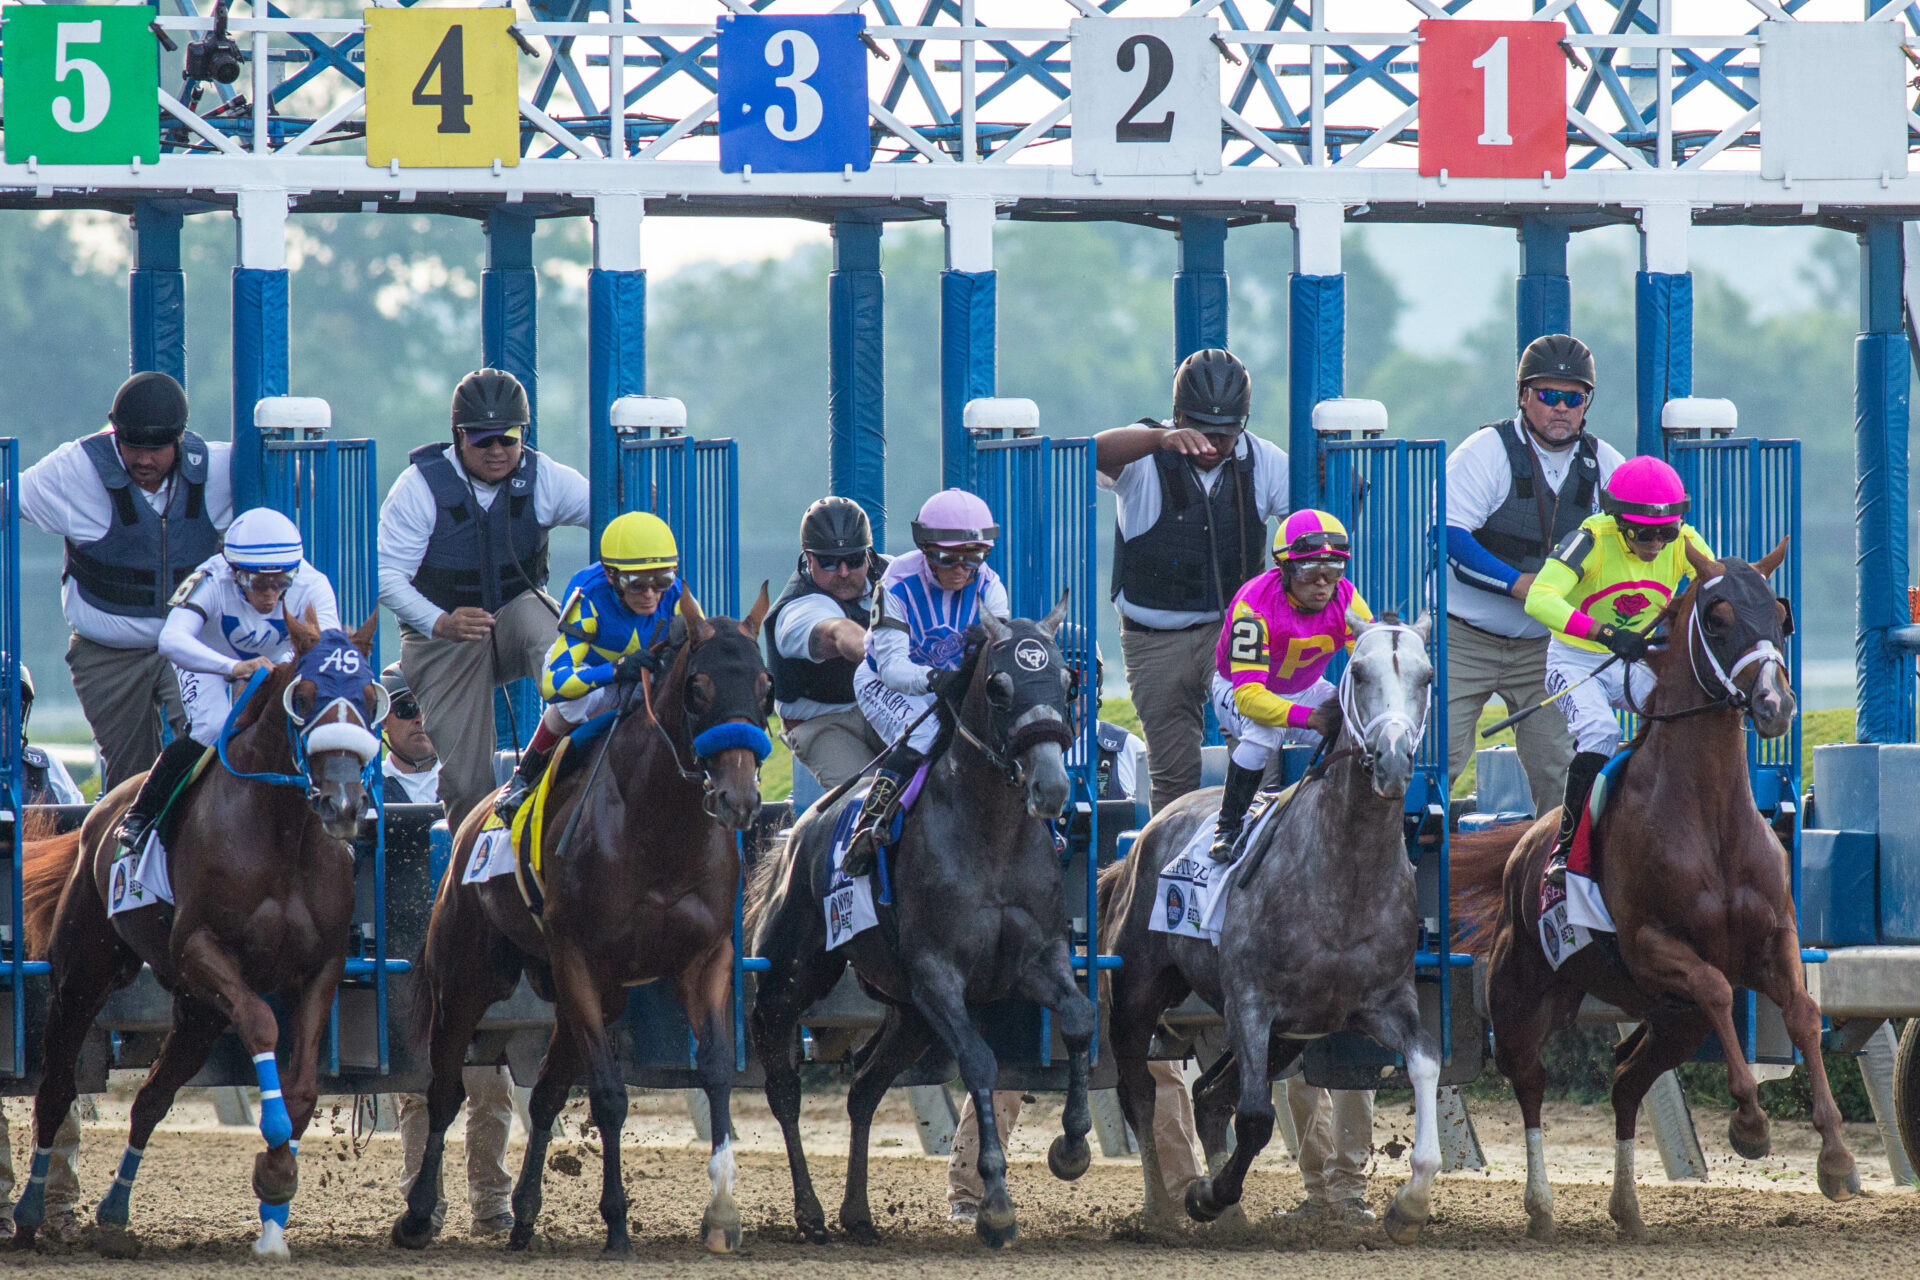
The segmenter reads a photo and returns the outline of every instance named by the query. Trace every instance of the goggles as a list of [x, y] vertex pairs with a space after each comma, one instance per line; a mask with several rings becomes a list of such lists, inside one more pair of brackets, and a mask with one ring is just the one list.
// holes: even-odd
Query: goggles
[[612, 571], [610, 576], [616, 588], [623, 592], [640, 592], [645, 591], [664, 592], [671, 588], [676, 578], [675, 570], [646, 570]]
[[1347, 561], [1334, 559], [1317, 559], [1292, 562], [1294, 566], [1292, 575], [1296, 581], [1311, 585], [1330, 585], [1338, 582], [1346, 576]]
[[1680, 526], [1678, 522], [1648, 525], [1624, 521], [1618, 524], [1625, 538], [1634, 542], [1644, 544], [1664, 544], [1672, 542], [1680, 536]]
[[272, 568], [270, 569], [247, 570], [235, 569], [234, 574], [235, 582], [243, 592], [268, 591], [283, 594], [292, 586], [294, 571], [290, 568]]
[[1591, 396], [1592, 392], [1558, 390], [1554, 389], [1534, 388], [1533, 393], [1538, 402], [1549, 407], [1580, 407]]
[[830, 572], [844, 569], [857, 571], [866, 568], [870, 554], [866, 549], [854, 552], [837, 554], [814, 552], [807, 553], [818, 566], [821, 571]]
[[977, 568], [986, 560], [987, 552], [984, 548], [972, 549], [953, 549], [937, 547], [928, 547], [923, 549], [927, 562], [937, 568], [950, 569], [960, 567]]

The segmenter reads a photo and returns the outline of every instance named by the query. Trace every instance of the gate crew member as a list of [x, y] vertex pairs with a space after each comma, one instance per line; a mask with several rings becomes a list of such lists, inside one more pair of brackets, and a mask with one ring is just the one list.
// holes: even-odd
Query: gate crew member
[[286, 620], [289, 613], [301, 617], [311, 608], [321, 629], [341, 627], [334, 591], [328, 579], [304, 558], [301, 533], [287, 516], [266, 507], [243, 512], [228, 529], [224, 550], [201, 564], [176, 592], [158, 641], [159, 650], [173, 665], [190, 731], [170, 742], [154, 764], [120, 827], [121, 857], [137, 851], [148, 828], [205, 752], [216, 743], [231, 710], [233, 684], [293, 656]]
[[233, 518], [229, 443], [209, 443], [187, 429], [188, 401], [179, 384], [161, 372], [133, 374], [116, 392], [109, 416], [110, 429], [62, 445], [19, 476], [20, 516], [66, 541], [62, 607], [73, 633], [66, 656], [74, 687], [103, 761], [103, 793], [149, 767], [160, 750], [162, 707], [177, 731], [185, 731], [174, 674], [156, 647], [170, 597], [190, 572], [220, 548], [220, 533]]
[[382, 797], [384, 804], [439, 804], [438, 787], [441, 767], [437, 754], [425, 727], [419, 704], [412, 693], [399, 662], [393, 662], [382, 671], [380, 679], [390, 698], [389, 709], [381, 727], [384, 750], [382, 761]]
[[[1711, 558], [1713, 554], [1696, 530], [1682, 521], [1691, 504], [1678, 473], [1660, 457], [1640, 456], [1623, 462], [1609, 479], [1603, 500], [1604, 513], [1587, 519], [1557, 547], [1527, 593], [1526, 611], [1553, 632], [1546, 660], [1546, 686], [1558, 699], [1579, 749], [1568, 772], [1559, 836], [1545, 875], [1550, 882], [1562, 885], [1579, 812], [1597, 775], [1620, 745], [1620, 728], [1613, 711], [1643, 705], [1655, 682], [1642, 662], [1650, 644], [1644, 634], [1691, 574], [1685, 543]], [[1612, 655], [1623, 659], [1599, 671]]]
[[1122, 651], [1130, 689], [1148, 747], [1154, 811], [1198, 787], [1215, 645], [1225, 609], [1239, 587], [1262, 570], [1269, 520], [1287, 514], [1289, 473], [1286, 452], [1245, 430], [1251, 403], [1250, 379], [1242, 362], [1224, 350], [1206, 349], [1188, 356], [1175, 375], [1171, 423], [1143, 419], [1139, 424], [1103, 431], [1095, 437], [1100, 483], [1114, 491], [1118, 506], [1111, 593], [1121, 618]]
[[21, 748], [23, 791], [22, 803], [30, 805], [83, 804], [87, 801], [62, 761], [43, 749], [31, 746], [28, 741], [27, 731], [35, 697], [35, 688], [32, 675], [25, 662], [18, 665], [21, 709]]
[[[1457, 778], [1472, 761], [1479, 716], [1490, 697], [1498, 695], [1512, 712], [1544, 700], [1547, 631], [1524, 607], [1530, 586], [1551, 551], [1597, 509], [1602, 486], [1623, 459], [1616, 450], [1583, 430], [1597, 376], [1591, 351], [1575, 338], [1558, 333], [1534, 339], [1520, 358], [1517, 373], [1518, 410], [1511, 419], [1484, 426], [1451, 452], [1447, 462], [1447, 554], [1455, 578], [1448, 591], [1447, 664], [1450, 775]], [[1557, 804], [1574, 745], [1561, 712], [1550, 706], [1515, 725], [1516, 748], [1528, 778], [1537, 815]]]
[[495, 802], [495, 812], [508, 821], [538, 783], [562, 737], [599, 714], [618, 709], [625, 685], [638, 681], [643, 671], [658, 671], [659, 658], [648, 649], [670, 636], [683, 589], [677, 577], [678, 553], [673, 533], [663, 520], [647, 512], [627, 512], [609, 523], [602, 535], [599, 561], [577, 572], [570, 581], [555, 640], [541, 672], [541, 692], [547, 703], [537, 730], [510, 782]]
[[382, 506], [378, 535], [380, 600], [401, 619], [401, 661], [443, 766], [441, 795], [454, 828], [493, 787], [494, 690], [517, 679], [541, 675], [559, 607], [543, 590], [548, 576], [548, 531], [556, 525], [587, 526], [590, 490], [584, 476], [521, 443], [530, 415], [526, 391], [510, 372], [485, 368], [464, 376], [452, 397], [453, 441], [416, 448]]
[[872, 548], [871, 524], [864, 510], [851, 499], [835, 496], [816, 500], [806, 511], [800, 526], [801, 561], [768, 615], [764, 636], [784, 741], [827, 792], [861, 773], [886, 747], [854, 700], [853, 675], [863, 657], [870, 614], [869, 594], [885, 564]]
[[984, 561], [1000, 530], [985, 502], [974, 494], [953, 487], [929, 497], [911, 528], [916, 549], [891, 560], [877, 594], [878, 611], [866, 641], [866, 657], [853, 676], [856, 701], [880, 737], [891, 745], [867, 794], [841, 867], [849, 876], [870, 873], [881, 835], [890, 827], [906, 784], [925, 761], [939, 730], [938, 716], [921, 717], [939, 696], [958, 697], [964, 691], [958, 670], [966, 655], [967, 633], [984, 611], [1004, 619], [1010, 616], [1010, 600], [1002, 580]]
[[1334, 687], [1322, 674], [1335, 653], [1352, 646], [1351, 617], [1370, 621], [1372, 612], [1345, 575], [1350, 555], [1349, 534], [1339, 520], [1325, 511], [1306, 509], [1287, 516], [1275, 538], [1272, 553], [1275, 567], [1247, 583], [1236, 595], [1218, 640], [1212, 698], [1223, 731], [1234, 739], [1211, 858], [1218, 863], [1228, 862], [1240, 837], [1246, 812], [1276, 751], [1288, 742], [1314, 743], [1337, 732], [1341, 720]]

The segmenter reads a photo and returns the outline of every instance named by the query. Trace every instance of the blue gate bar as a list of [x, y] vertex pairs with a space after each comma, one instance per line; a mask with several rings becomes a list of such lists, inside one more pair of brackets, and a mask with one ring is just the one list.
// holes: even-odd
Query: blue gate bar
[[881, 224], [845, 215], [833, 224], [834, 266], [829, 278], [829, 490], [858, 502], [869, 516], [876, 549], [886, 548], [886, 450], [884, 396], [884, 278], [881, 271]]
[[1660, 457], [1665, 446], [1661, 430], [1662, 412], [1667, 400], [1691, 396], [1693, 309], [1691, 273], [1636, 272], [1636, 453]]
[[623, 395], [645, 393], [646, 271], [594, 269], [589, 272], [589, 415], [590, 548], [596, 549], [606, 524], [623, 509], [618, 494], [620, 444], [610, 424], [611, 405]]
[[239, 512], [263, 503], [264, 465], [253, 421], [255, 403], [262, 398], [289, 393], [289, 287], [287, 270], [237, 267], [232, 276], [232, 474], [234, 509]]
[[653, 436], [645, 429], [622, 433], [618, 438], [617, 506], [619, 511], [649, 511], [663, 519], [673, 532], [680, 554], [680, 575], [706, 612], [740, 617], [738, 462], [737, 444], [733, 439], [699, 440], [680, 434]]
[[0, 519], [0, 790], [0, 803], [12, 828], [10, 867], [10, 933], [5, 970], [10, 992], [12, 1043], [7, 1073], [17, 1077], [26, 1075], [24, 977], [30, 973], [50, 971], [45, 963], [25, 960], [22, 869], [23, 863], [24, 793], [21, 752], [22, 742], [20, 668], [21, 623], [18, 488], [18, 439], [0, 437], [0, 502], [6, 507]]
[[941, 395], [942, 487], [966, 487], [969, 462], [964, 415], [966, 405], [973, 399], [994, 396], [996, 379], [997, 272], [991, 271], [946, 270], [941, 273]]
[[135, 372], [152, 370], [167, 373], [183, 386], [187, 386], [185, 284], [179, 249], [184, 216], [170, 207], [145, 200], [136, 205], [132, 220], [134, 235], [134, 260], [129, 276], [130, 371]]
[[1908, 542], [1909, 535], [1908, 478], [1910, 354], [1904, 324], [1902, 223], [1890, 220], [1868, 221], [1862, 235], [1862, 330], [1855, 344], [1856, 560], [1856, 739], [1862, 743], [1905, 743], [1915, 741], [1915, 676], [1912, 658], [1890, 641], [1895, 630], [1910, 624]]
[[1290, 276], [1289, 368], [1288, 449], [1290, 460], [1289, 498], [1291, 510], [1324, 505], [1319, 499], [1321, 476], [1319, 444], [1312, 426], [1312, 409], [1319, 401], [1343, 395], [1345, 274], [1318, 276], [1296, 273]]

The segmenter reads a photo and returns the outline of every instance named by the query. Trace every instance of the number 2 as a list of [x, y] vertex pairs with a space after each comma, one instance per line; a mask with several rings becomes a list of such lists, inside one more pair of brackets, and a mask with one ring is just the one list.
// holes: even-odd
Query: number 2
[[78, 91], [80, 110], [79, 120], [74, 118], [74, 101], [66, 97], [57, 97], [52, 104], [52, 115], [61, 129], [74, 133], [83, 133], [95, 129], [107, 115], [111, 100], [111, 84], [106, 74], [95, 61], [66, 56], [69, 45], [102, 43], [102, 24], [99, 19], [87, 22], [56, 24], [55, 83], [63, 82], [71, 72], [80, 75]]
[[1259, 663], [1266, 660], [1264, 629], [1258, 620], [1251, 618], [1243, 618], [1233, 623], [1229, 644], [1229, 657], [1233, 663]]
[[1509, 146], [1514, 142], [1508, 131], [1509, 68], [1507, 36], [1501, 36], [1480, 56], [1471, 63], [1472, 67], [1483, 71], [1483, 130], [1477, 141], [1481, 146]]
[[786, 60], [785, 47], [792, 49], [793, 67], [790, 73], [775, 78], [774, 85], [793, 94], [793, 122], [789, 125], [785, 107], [777, 104], [768, 106], [765, 116], [767, 129], [778, 140], [788, 142], [801, 141], [817, 131], [824, 119], [823, 103], [820, 94], [806, 81], [820, 66], [818, 46], [810, 35], [801, 30], [785, 30], [775, 33], [764, 48], [764, 57], [768, 66], [777, 68]]
[[1137, 49], [1144, 49], [1147, 57], [1147, 81], [1145, 87], [1116, 125], [1115, 141], [1119, 143], [1168, 143], [1172, 137], [1175, 115], [1170, 109], [1158, 122], [1135, 121], [1135, 117], [1161, 94], [1172, 80], [1173, 58], [1170, 47], [1158, 37], [1141, 34], [1126, 39], [1117, 50], [1116, 65], [1121, 72], [1132, 72], [1135, 66]]
[[[450, 26], [413, 90], [411, 100], [414, 106], [439, 106], [441, 116], [436, 132], [443, 134], [465, 134], [471, 132], [464, 109], [475, 101], [464, 89], [463, 26], [457, 23]], [[440, 88], [438, 93], [429, 93], [426, 88], [438, 72]]]

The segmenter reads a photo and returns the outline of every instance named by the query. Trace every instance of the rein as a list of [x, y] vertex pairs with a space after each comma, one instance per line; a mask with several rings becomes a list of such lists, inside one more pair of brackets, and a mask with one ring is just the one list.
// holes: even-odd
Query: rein
[[[306, 790], [312, 789], [312, 780], [308, 768], [308, 745], [305, 736], [299, 731], [300, 719], [293, 714], [288, 704], [291, 692], [298, 680], [290, 681], [282, 698], [285, 734], [296, 773], [283, 773], [267, 770], [247, 773], [233, 766], [228, 756], [228, 749], [238, 723], [256, 693], [272, 672], [270, 668], [255, 670], [235, 700], [215, 742], [216, 754], [222, 766], [236, 779], [262, 782], [268, 785]], [[362, 766], [361, 783], [370, 793], [376, 790], [379, 773], [379, 757], [377, 753]], [[315, 712], [316, 717], [331, 707], [331, 703]]]
[[[1634, 698], [1630, 676], [1624, 683], [1628, 702], [1635, 714], [1652, 723], [1669, 723], [1720, 709], [1731, 709], [1744, 712], [1750, 704], [1750, 698], [1740, 690], [1735, 682], [1742, 671], [1752, 664], [1771, 664], [1784, 667], [1784, 657], [1770, 640], [1760, 640], [1735, 662], [1731, 670], [1724, 668], [1705, 636], [1700, 621], [1701, 606], [1697, 594], [1695, 604], [1690, 614], [1686, 634], [1686, 648], [1690, 674], [1703, 689], [1712, 689], [1712, 684], [1702, 676], [1699, 665], [1699, 652], [1704, 649], [1711, 673], [1724, 692], [1706, 702], [1672, 712], [1653, 713], [1642, 710]], [[1721, 580], [1717, 577], [1700, 585], [1703, 589]]]

